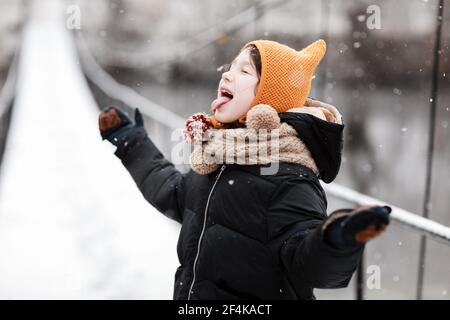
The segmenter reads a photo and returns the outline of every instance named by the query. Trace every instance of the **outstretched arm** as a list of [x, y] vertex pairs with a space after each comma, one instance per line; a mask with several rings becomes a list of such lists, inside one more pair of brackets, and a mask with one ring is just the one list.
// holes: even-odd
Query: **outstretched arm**
[[325, 204], [316, 187], [312, 184], [304, 182], [295, 184], [278, 195], [278, 199], [270, 209], [269, 214], [275, 216], [289, 216], [291, 220], [298, 221], [286, 230], [282, 236], [283, 240], [279, 254], [280, 259], [295, 290], [299, 292], [305, 285], [316, 288], [341, 288], [347, 286], [360, 260], [366, 242], [382, 233], [389, 222], [389, 216], [390, 208], [377, 206], [338, 210], [326, 217], [324, 213]]
[[183, 218], [185, 189], [185, 175], [178, 171], [171, 162], [166, 159], [160, 151], [149, 138], [143, 124], [143, 120], [138, 108], [135, 112], [135, 122], [133, 123], [124, 112], [119, 109], [113, 107], [102, 110], [99, 116], [99, 126], [101, 135], [103, 139], [107, 139], [117, 147], [115, 154], [121, 161], [131, 175], [145, 199], [166, 216], [176, 221], [181, 223]]

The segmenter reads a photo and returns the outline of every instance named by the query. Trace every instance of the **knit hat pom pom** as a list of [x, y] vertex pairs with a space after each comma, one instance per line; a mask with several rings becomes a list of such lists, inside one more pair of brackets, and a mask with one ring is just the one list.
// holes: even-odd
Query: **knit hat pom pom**
[[259, 104], [250, 109], [247, 114], [246, 123], [247, 128], [258, 129], [276, 129], [280, 127], [280, 119], [276, 110], [270, 106], [266, 104]]

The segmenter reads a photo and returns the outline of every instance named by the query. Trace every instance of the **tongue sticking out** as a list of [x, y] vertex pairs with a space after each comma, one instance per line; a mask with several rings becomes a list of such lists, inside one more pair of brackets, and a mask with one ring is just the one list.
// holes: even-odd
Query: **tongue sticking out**
[[226, 103], [228, 103], [231, 99], [230, 97], [222, 96], [214, 100], [211, 104], [211, 111], [214, 112], [219, 108]]

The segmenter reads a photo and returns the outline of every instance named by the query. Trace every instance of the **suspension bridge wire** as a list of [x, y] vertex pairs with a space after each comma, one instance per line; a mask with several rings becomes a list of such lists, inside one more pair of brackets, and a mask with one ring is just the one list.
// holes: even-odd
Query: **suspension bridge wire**
[[84, 67], [84, 71], [87, 77], [97, 86], [110, 97], [123, 102], [130, 106], [138, 106], [145, 115], [160, 123], [164, 124], [171, 129], [178, 129], [183, 127], [184, 123], [184, 119], [178, 115], [162, 106], [141, 96], [133, 89], [117, 82], [103, 69], [99, 66], [91, 54], [83, 37], [82, 33], [75, 33], [75, 38], [80, 57], [81, 62]]
[[[428, 218], [431, 210], [431, 193], [432, 175], [434, 152], [435, 128], [438, 93], [439, 71], [440, 61], [442, 28], [444, 9], [444, 0], [440, 0], [437, 11], [436, 31], [434, 51], [434, 58], [432, 74], [430, 103], [429, 126], [428, 145], [426, 169], [425, 192], [423, 206], [423, 217]], [[418, 300], [422, 300], [426, 260], [426, 253], [427, 239], [423, 235], [420, 240], [419, 262], [418, 267], [417, 288], [416, 297]]]
[[6, 146], [8, 135], [12, 105], [13, 105], [16, 92], [17, 76], [18, 64], [20, 53], [21, 43], [20, 41], [16, 48], [10, 65], [7, 74], [5, 82], [3, 86], [0, 90], [0, 165], [1, 165]]
[[3, 86], [0, 90], [0, 117], [1, 119], [10, 107], [15, 95], [15, 91], [17, 79], [17, 67], [19, 58], [20, 50], [20, 44], [15, 48], [15, 52], [12, 59], [6, 78], [6, 80]]
[[[255, 0], [253, 2], [244, 7], [236, 13], [226, 17], [222, 18], [220, 21], [216, 21], [214, 25], [209, 25], [205, 27], [200, 30], [194, 35], [192, 35], [186, 39], [181, 42], [189, 43], [194, 41], [198, 38], [200, 38], [205, 35], [208, 35], [210, 32], [215, 30], [219, 26], [226, 23], [231, 20], [241, 15], [242, 13], [251, 11], [251, 9], [256, 8], [259, 3]], [[142, 49], [137, 52], [135, 50], [124, 53], [128, 54], [134, 54], [138, 53], [147, 55], [151, 53], [154, 49], [154, 45], [150, 45]], [[162, 36], [164, 37], [155, 38], [151, 41], [157, 41], [161, 39], [166, 39], [166, 36]], [[174, 45], [173, 43], [167, 44], [166, 42], [165, 46], [170, 47]]]
[[[321, 0], [321, 5], [320, 22], [321, 28], [320, 37], [328, 44], [330, 36], [330, 24], [331, 4], [330, 0]], [[321, 62], [321, 73], [319, 78], [321, 91], [317, 96], [321, 96], [323, 101], [326, 101], [326, 94], [328, 75], [327, 68], [328, 70], [328, 63], [329, 55], [325, 55], [324, 59]]]
[[[109, 56], [111, 57], [107, 63], [117, 66], [123, 67], [146, 68], [157, 68], [175, 62], [195, 53], [214, 43], [219, 42], [225, 38], [227, 34], [231, 34], [236, 32], [249, 24], [253, 23], [265, 16], [269, 11], [286, 4], [293, 0], [282, 0], [278, 1], [267, 1], [262, 4], [258, 4], [258, 9], [260, 14], [249, 20], [247, 14], [254, 14], [255, 3], [217, 25], [212, 26], [204, 31], [185, 40], [161, 47], [158, 51], [122, 52], [110, 49], [108, 53], [115, 52]], [[94, 51], [101, 52], [98, 44], [94, 41], [93, 46], [97, 45]], [[155, 49], [154, 45], [151, 49]]]

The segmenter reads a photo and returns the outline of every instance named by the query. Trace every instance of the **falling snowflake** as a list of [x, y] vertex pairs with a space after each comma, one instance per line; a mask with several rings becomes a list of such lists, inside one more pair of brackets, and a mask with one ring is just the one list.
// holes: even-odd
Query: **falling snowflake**
[[402, 91], [400, 89], [396, 88], [394, 88], [393, 91], [394, 94], [397, 95], [402, 95]]

